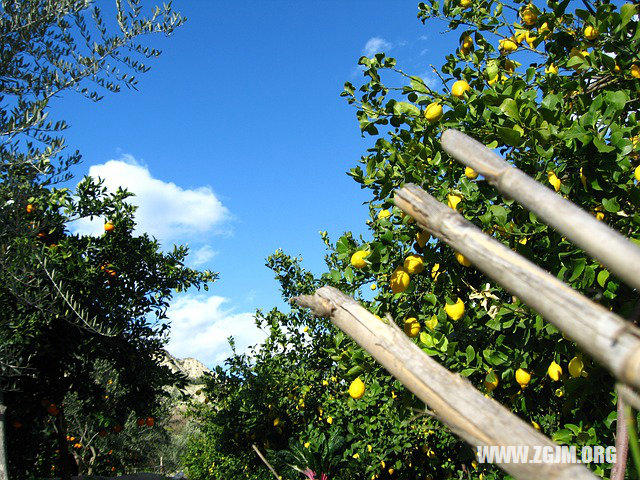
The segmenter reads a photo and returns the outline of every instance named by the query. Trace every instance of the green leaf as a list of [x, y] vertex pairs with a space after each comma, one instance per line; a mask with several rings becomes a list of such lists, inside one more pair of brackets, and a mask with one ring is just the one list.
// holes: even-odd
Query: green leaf
[[554, 441], [561, 444], [567, 444], [572, 440], [573, 436], [572, 432], [566, 429], [561, 429], [553, 434], [552, 439]]
[[621, 26], [623, 27], [627, 25], [627, 24], [636, 13], [637, 9], [636, 5], [632, 3], [626, 3], [620, 8]]
[[475, 352], [474, 348], [470, 345], [466, 348], [466, 357], [467, 363], [471, 363], [475, 357]]
[[364, 370], [361, 366], [357, 365], [348, 370], [347, 375], [347, 376], [351, 377], [356, 376], [362, 373]]
[[506, 144], [513, 146], [520, 146], [522, 136], [520, 132], [513, 128], [503, 127], [497, 127], [497, 130], [500, 137]]
[[437, 299], [435, 295], [431, 293], [430, 293], [423, 295], [423, 299], [428, 302], [435, 306], [437, 302]]
[[414, 105], [410, 103], [406, 102], [396, 102], [393, 107], [394, 110], [394, 114], [399, 115], [403, 115], [403, 114], [412, 116], [416, 117], [420, 116], [420, 110]]
[[604, 208], [609, 212], [614, 213], [618, 212], [620, 210], [620, 206], [616, 198], [614, 197], [615, 198], [607, 199], [603, 199], [602, 203]]
[[581, 258], [577, 260], [572, 261], [573, 267], [572, 273], [568, 280], [568, 282], [572, 282], [578, 278], [581, 275], [585, 268], [586, 264], [586, 260], [585, 258]]
[[506, 115], [514, 120], [519, 121], [520, 118], [516, 101], [511, 98], [506, 98], [502, 103], [499, 108]]
[[622, 90], [616, 90], [607, 92], [606, 93], [604, 99], [607, 104], [612, 107], [616, 110], [623, 110], [626, 104], [629, 99], [626, 91]]
[[494, 220], [498, 225], [503, 226], [505, 225], [507, 218], [507, 211], [503, 206], [499, 205], [492, 205], [490, 208], [491, 213]]
[[606, 284], [607, 279], [609, 278], [610, 274], [607, 270], [602, 270], [598, 273], [597, 278], [597, 282], [600, 286], [604, 288]]

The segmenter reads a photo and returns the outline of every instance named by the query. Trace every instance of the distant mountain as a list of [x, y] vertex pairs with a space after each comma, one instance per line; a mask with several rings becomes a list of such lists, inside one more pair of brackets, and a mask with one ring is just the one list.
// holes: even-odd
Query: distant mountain
[[204, 376], [212, 374], [212, 371], [198, 360], [194, 358], [179, 359], [164, 351], [164, 357], [161, 362], [162, 365], [166, 365], [173, 372], [178, 372], [184, 374], [187, 378], [187, 385], [185, 389], [189, 396], [199, 401], [204, 401], [205, 397], [201, 390], [204, 386]]

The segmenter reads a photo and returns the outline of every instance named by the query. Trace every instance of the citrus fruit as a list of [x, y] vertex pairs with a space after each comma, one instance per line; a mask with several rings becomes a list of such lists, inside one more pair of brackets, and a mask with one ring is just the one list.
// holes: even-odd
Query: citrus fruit
[[554, 381], [558, 381], [563, 372], [561, 366], [554, 361], [552, 361], [548, 368], [547, 373], [550, 378]]
[[427, 121], [431, 123], [435, 123], [441, 118], [443, 113], [443, 109], [441, 105], [437, 102], [433, 102], [428, 105], [425, 110], [424, 115]]
[[360, 269], [365, 268], [367, 264], [365, 258], [371, 253], [367, 250], [362, 250], [354, 253], [351, 257], [351, 265], [355, 268]]
[[136, 422], [136, 423], [139, 427], [143, 427], [141, 426], [145, 425], [145, 419], [143, 418], [138, 418]]
[[446, 313], [452, 320], [456, 321], [463, 317], [465, 312], [465, 306], [463, 301], [459, 297], [455, 304], [446, 304], [444, 308]]
[[472, 38], [467, 35], [463, 37], [461, 44], [461, 48], [466, 50], [468, 51], [472, 49], [474, 44]]
[[508, 53], [513, 52], [517, 50], [518, 46], [515, 40], [516, 39], [503, 39], [499, 41], [499, 49], [500, 51]]
[[551, 64], [545, 68], [545, 73], [550, 74], [558, 74], [558, 68], [553, 64]]
[[392, 273], [390, 281], [390, 285], [393, 293], [401, 293], [405, 291], [409, 287], [410, 281], [410, 276], [408, 272], [401, 267], [399, 267]]
[[525, 370], [521, 368], [519, 368], [515, 373], [515, 377], [516, 381], [520, 386], [523, 389], [527, 387], [530, 382], [531, 378], [531, 374]]
[[106, 232], [110, 232], [114, 230], [115, 226], [114, 225], [111, 221], [109, 221], [104, 224], [104, 229]]
[[636, 78], [640, 78], [640, 66], [637, 64], [633, 64], [630, 68], [630, 72], [632, 76]]
[[27, 204], [26, 207], [26, 211], [27, 213], [31, 213], [35, 210], [35, 206], [32, 204]]
[[547, 175], [548, 175], [548, 179], [549, 183], [553, 186], [555, 191], [557, 192], [560, 190], [561, 186], [561, 181], [556, 175], [553, 171], [549, 171]]
[[458, 262], [459, 263], [464, 266], [467, 267], [471, 266], [471, 262], [459, 252], [455, 252], [455, 257]]
[[404, 321], [404, 331], [407, 336], [414, 338], [419, 334], [420, 330], [420, 324], [416, 318], [412, 317], [408, 318]]
[[464, 8], [468, 8], [471, 7], [472, 3], [472, 0], [459, 0], [459, 3], [460, 7]]
[[378, 220], [382, 220], [383, 219], [388, 218], [392, 215], [391, 214], [389, 210], [381, 210], [378, 214], [377, 216]]
[[273, 421], [273, 426], [276, 427], [280, 424], [280, 420], [277, 416]]
[[637, 166], [634, 172], [634, 176], [636, 180], [636, 181], [640, 182], [640, 165], [638, 166]]
[[[484, 385], [487, 390], [487, 391], [491, 392], [496, 389], [499, 384], [498, 378], [496, 374], [492, 373], [493, 374], [488, 374], [485, 378], [484, 383]], [[494, 376], [493, 377], [493, 380], [490, 379], [490, 375]]]
[[530, 26], [536, 23], [538, 17], [537, 13], [535, 9], [532, 5], [528, 5], [522, 10], [520, 15], [524, 24]]
[[430, 235], [426, 232], [425, 231], [421, 231], [416, 234], [416, 240], [418, 244], [421, 248], [424, 248], [430, 237]]
[[436, 281], [438, 277], [442, 272], [439, 271], [440, 266], [437, 262], [432, 268], [431, 272], [431, 276], [435, 282]]
[[424, 269], [424, 261], [422, 257], [417, 255], [409, 255], [405, 260], [403, 266], [407, 273], [412, 274], [417, 274], [421, 273]]
[[598, 30], [594, 27], [590, 25], [587, 25], [584, 30], [584, 37], [591, 41], [595, 40], [599, 35], [599, 34]]
[[582, 375], [584, 369], [584, 365], [581, 359], [577, 356], [571, 359], [568, 366], [569, 373], [572, 378], [576, 378]]
[[365, 385], [359, 377], [352, 381], [349, 387], [349, 395], [354, 399], [358, 399], [362, 398], [365, 392]]
[[451, 194], [447, 195], [448, 206], [453, 209], [457, 209], [457, 206], [462, 199], [463, 198], [459, 195], [455, 194]]
[[464, 94], [470, 90], [470, 86], [469, 85], [466, 81], [462, 80], [458, 80], [453, 84], [452, 89], [451, 91], [453, 96], [460, 99], [464, 97]]
[[153, 427], [155, 424], [155, 419], [152, 417], [148, 417], [145, 422], [148, 427]]
[[478, 177], [478, 173], [472, 168], [467, 166], [465, 169], [465, 176], [470, 179], [475, 179]]

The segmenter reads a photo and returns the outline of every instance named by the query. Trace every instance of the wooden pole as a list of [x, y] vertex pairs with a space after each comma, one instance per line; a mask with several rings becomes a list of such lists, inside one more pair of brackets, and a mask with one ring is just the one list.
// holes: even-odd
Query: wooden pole
[[386, 323], [378, 319], [353, 299], [332, 287], [325, 286], [317, 290], [314, 295], [305, 295], [291, 299], [301, 306], [310, 308], [315, 315], [325, 317], [352, 338], [410, 390], [445, 424], [456, 434], [472, 446], [518, 446], [528, 448], [522, 459], [522, 463], [497, 463], [501, 468], [518, 479], [592, 479], [597, 478], [583, 466], [569, 463], [534, 463], [536, 448], [556, 448], [554, 443], [527, 423], [510, 412], [497, 402], [476, 390], [468, 380], [447, 370], [427, 355], [392, 322]]
[[484, 145], [459, 131], [451, 129], [442, 133], [441, 144], [446, 152], [461, 163], [470, 167], [487, 179], [490, 184], [534, 213], [587, 252], [591, 256], [599, 260], [611, 271], [635, 289], [640, 290], [640, 247], [590, 214], [564, 198], [553, 190], [533, 179], [520, 170], [511, 165]]
[[554, 276], [522, 257], [482, 231], [456, 211], [443, 204], [415, 185], [409, 184], [395, 193], [395, 204], [405, 212], [414, 217], [419, 225], [448, 244], [467, 258], [475, 267], [494, 279], [506, 289], [536, 310], [551, 323], [564, 332], [586, 352], [611, 372], [624, 383], [640, 388], [640, 330], [608, 310], [584, 297]]
[[0, 389], [0, 480], [8, 480], [8, 463], [6, 445], [5, 440], [5, 436], [7, 428], [6, 423], [6, 407], [4, 404], [3, 392]]

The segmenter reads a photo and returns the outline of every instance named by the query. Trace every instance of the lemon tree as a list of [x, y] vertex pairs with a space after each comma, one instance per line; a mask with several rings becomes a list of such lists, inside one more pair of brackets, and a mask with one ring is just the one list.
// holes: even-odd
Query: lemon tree
[[[437, 87], [418, 75], [405, 71], [398, 61], [382, 53], [359, 59], [365, 79], [361, 85], [345, 84], [343, 96], [355, 109], [362, 135], [373, 137], [375, 143], [348, 173], [358, 185], [370, 192], [368, 234], [360, 239], [347, 232], [332, 242], [325, 233], [327, 272], [318, 278], [303, 270], [298, 261], [279, 252], [268, 261], [281, 284], [284, 298], [311, 293], [320, 285], [331, 285], [354, 297], [383, 321], [389, 316], [428, 354], [558, 442], [573, 445], [614, 445], [616, 398], [613, 378], [544, 319], [476, 269], [470, 261], [421, 229], [393, 205], [393, 191], [407, 183], [417, 184], [491, 236], [552, 273], [588, 297], [623, 316], [630, 316], [638, 296], [598, 263], [509, 198], [505, 198], [475, 172], [450, 159], [440, 147], [439, 136], [446, 127], [462, 130], [501, 154], [514, 165], [633, 240], [640, 241], [640, 219], [638, 93], [640, 89], [640, 29], [636, 4], [617, 2], [511, 2], [466, 0], [443, 2], [434, 1], [418, 4], [418, 18], [430, 27], [447, 28], [453, 46], [436, 73], [443, 82]], [[293, 477], [299, 474], [276, 453], [301, 447], [309, 466], [328, 470], [340, 460], [349, 462], [333, 478], [468, 478], [505, 478], [497, 467], [477, 464], [470, 448], [429, 417], [420, 414], [421, 405], [362, 350], [325, 321], [293, 307], [290, 314], [274, 311], [262, 317], [272, 336], [256, 361], [238, 355], [229, 361], [232, 368], [241, 368], [210, 389], [225, 407], [202, 415], [203, 425], [217, 425], [200, 439], [198, 454], [219, 458], [239, 467], [253, 440], [272, 453], [275, 466]], [[337, 428], [345, 443], [327, 458], [321, 439]], [[239, 477], [258, 478], [267, 472], [243, 464]], [[230, 475], [217, 462], [206, 467], [214, 479]], [[608, 476], [611, 465], [589, 465], [598, 476]], [[270, 415], [277, 415], [287, 427], [274, 433]], [[233, 437], [231, 427], [246, 441], [222, 448]], [[193, 454], [188, 458], [194, 472], [204, 465]], [[240, 411], [243, 421], [232, 423]]]

